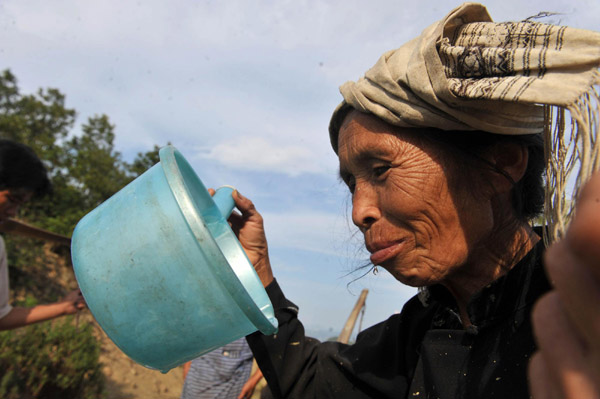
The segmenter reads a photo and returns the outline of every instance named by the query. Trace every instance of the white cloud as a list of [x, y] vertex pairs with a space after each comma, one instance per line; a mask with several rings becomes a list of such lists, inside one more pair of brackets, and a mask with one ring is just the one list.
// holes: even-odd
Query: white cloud
[[208, 148], [200, 148], [197, 153], [198, 157], [218, 162], [230, 168], [243, 169], [247, 171], [252, 170], [286, 174], [292, 176], [297, 176], [303, 173], [324, 173], [327, 169], [309, 146], [291, 145], [284, 142], [279, 143], [260, 137], [243, 136], [232, 140], [222, 142]]

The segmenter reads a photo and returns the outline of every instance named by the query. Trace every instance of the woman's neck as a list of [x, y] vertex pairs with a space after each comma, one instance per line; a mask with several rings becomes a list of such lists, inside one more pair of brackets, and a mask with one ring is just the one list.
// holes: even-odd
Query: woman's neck
[[473, 295], [509, 271], [536, 245], [540, 238], [527, 223], [515, 222], [493, 233], [476, 248], [472, 251], [468, 261], [460, 270], [448, 279], [444, 284], [454, 297], [457, 303], [462, 322], [465, 327], [471, 325], [467, 311], [467, 306]]

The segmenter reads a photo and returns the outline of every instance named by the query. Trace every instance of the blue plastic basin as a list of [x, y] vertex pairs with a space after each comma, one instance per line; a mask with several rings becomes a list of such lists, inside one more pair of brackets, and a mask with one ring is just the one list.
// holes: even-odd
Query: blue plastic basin
[[226, 220], [234, 206], [230, 188], [222, 188], [212, 198], [188, 163], [173, 146], [160, 149], [160, 162], [151, 168], [83, 218], [76, 227], [72, 239], [72, 257], [76, 278], [90, 310], [102, 328], [121, 350], [138, 363], [165, 372], [176, 366], [257, 330], [267, 334], [276, 332], [277, 324], [271, 303], [257, 275]]

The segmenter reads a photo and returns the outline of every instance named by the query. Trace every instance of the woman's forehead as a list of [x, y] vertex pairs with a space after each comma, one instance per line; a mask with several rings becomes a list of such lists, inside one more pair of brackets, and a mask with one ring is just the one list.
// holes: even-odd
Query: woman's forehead
[[382, 153], [396, 152], [404, 144], [416, 144], [416, 140], [415, 129], [403, 128], [391, 125], [384, 121], [372, 115], [363, 113], [356, 111], [351, 111], [345, 119], [338, 136], [338, 149], [341, 157], [343, 151], [347, 157], [350, 152], [371, 152], [375, 154]]
[[397, 129], [396, 127], [386, 122], [372, 114], [362, 112], [355, 110], [351, 110], [346, 116], [340, 128], [340, 134], [344, 131], [350, 129], [362, 128], [374, 132], [391, 132]]

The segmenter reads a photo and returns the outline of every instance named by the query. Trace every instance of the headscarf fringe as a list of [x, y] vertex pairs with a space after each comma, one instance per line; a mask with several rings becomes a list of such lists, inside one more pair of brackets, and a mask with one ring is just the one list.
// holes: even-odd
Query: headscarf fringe
[[[600, 130], [600, 70], [595, 70], [593, 76], [593, 82], [590, 89], [582, 95], [572, 104], [566, 107], [545, 106], [545, 129], [546, 183], [544, 217], [544, 240], [547, 245], [564, 237], [570, 220], [574, 217], [575, 206], [580, 190], [590, 178], [594, 171], [600, 169], [600, 142], [597, 137]], [[570, 129], [566, 129], [565, 110], [570, 116]]]

